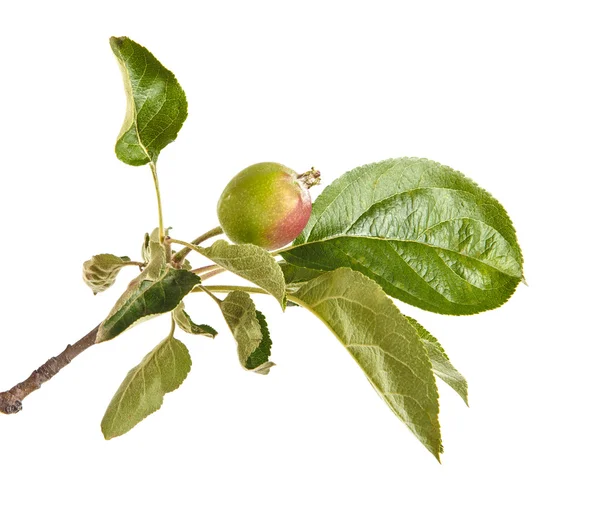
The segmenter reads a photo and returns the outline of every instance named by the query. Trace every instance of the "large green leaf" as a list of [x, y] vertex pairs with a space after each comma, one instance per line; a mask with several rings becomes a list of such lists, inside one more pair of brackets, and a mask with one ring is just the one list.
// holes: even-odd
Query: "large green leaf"
[[184, 344], [171, 336], [162, 341], [148, 354], [144, 358], [140, 364], [130, 370], [111, 401], [101, 423], [101, 428], [105, 438], [110, 439], [126, 433], [146, 417], [160, 408], [163, 402], [164, 395], [177, 389], [187, 376], [191, 368], [191, 359], [188, 351]]
[[83, 267], [83, 280], [92, 290], [94, 295], [107, 289], [114, 284], [119, 273], [122, 268], [128, 265], [139, 265], [135, 262], [131, 262], [130, 258], [126, 256], [121, 257], [110, 254], [99, 254], [84, 262]]
[[197, 251], [227, 270], [257, 285], [273, 295], [284, 308], [286, 295], [285, 282], [282, 270], [271, 254], [263, 248], [250, 244], [230, 244], [224, 240], [219, 240], [207, 248], [196, 247]]
[[245, 369], [266, 375], [274, 364], [268, 361], [270, 355], [271, 341], [264, 315], [256, 310], [254, 303], [251, 298], [246, 292], [238, 291], [233, 291], [219, 304], [224, 317], [237, 343], [238, 355], [240, 363]]
[[304, 267], [325, 271], [348, 267], [363, 273], [380, 284], [389, 295], [430, 311], [447, 314], [472, 314], [500, 306], [510, 297], [523, 277], [521, 253], [512, 224], [502, 205], [488, 193], [457, 171], [425, 159], [401, 158], [367, 165], [348, 172], [325, 189], [315, 202], [311, 217], [304, 231], [282, 255], [290, 263]]
[[191, 290], [196, 285], [200, 283], [200, 277], [188, 271], [169, 268], [157, 280], [139, 279], [133, 280], [128, 288], [115, 305], [104, 322], [100, 325], [96, 339], [96, 343], [109, 340], [120, 334], [140, 320], [159, 314], [172, 311]]
[[409, 323], [414, 327], [427, 350], [431, 361], [434, 374], [446, 383], [462, 398], [466, 405], [468, 405], [468, 385], [466, 380], [451, 363], [448, 356], [436, 338], [432, 335], [421, 325], [411, 317], [405, 316]]
[[125, 119], [116, 144], [115, 151], [118, 158], [125, 163], [136, 166], [156, 161], [161, 150], [176, 138], [187, 116], [187, 102], [185, 94], [172, 72], [166, 69], [147, 49], [126, 37], [111, 37], [110, 44], [122, 71], [127, 100], [127, 107]]
[[403, 421], [430, 452], [438, 459], [442, 449], [440, 428], [438, 418], [439, 409], [437, 388], [427, 352], [415, 330], [378, 285], [364, 275], [346, 268], [342, 268], [322, 275], [308, 282], [289, 297], [311, 311], [327, 325], [360, 366], [375, 389], [395, 414]]

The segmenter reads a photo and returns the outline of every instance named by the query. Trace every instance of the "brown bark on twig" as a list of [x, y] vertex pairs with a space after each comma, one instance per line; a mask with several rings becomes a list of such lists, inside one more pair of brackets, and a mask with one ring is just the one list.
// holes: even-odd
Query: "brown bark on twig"
[[51, 358], [45, 363], [31, 374], [27, 379], [11, 388], [7, 391], [0, 393], [0, 413], [11, 414], [19, 412], [22, 408], [22, 400], [31, 393], [40, 388], [42, 384], [49, 380], [76, 357], [89, 347], [95, 344], [96, 336], [99, 325], [91, 331], [73, 345], [68, 345], [64, 351], [57, 356]]

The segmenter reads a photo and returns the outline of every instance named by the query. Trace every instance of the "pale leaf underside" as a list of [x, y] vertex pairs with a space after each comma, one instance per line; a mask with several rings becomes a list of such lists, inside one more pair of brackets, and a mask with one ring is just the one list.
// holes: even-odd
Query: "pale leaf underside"
[[179, 328], [180, 328], [185, 332], [189, 334], [200, 335], [213, 338], [217, 335], [217, 331], [208, 325], [204, 324], [196, 324], [185, 310], [183, 301], [178, 305], [173, 312], [173, 318]]
[[187, 376], [191, 368], [191, 359], [188, 351], [184, 344], [175, 338], [168, 337], [157, 345], [142, 361], [139, 365], [130, 370], [108, 406], [101, 424], [102, 432], [107, 440], [125, 434], [146, 417], [160, 408], [163, 402], [164, 395], [177, 389]]
[[466, 379], [462, 375], [451, 363], [448, 356], [436, 338], [432, 335], [421, 325], [411, 317], [405, 316], [409, 323], [414, 327], [427, 350], [431, 361], [434, 374], [441, 379], [453, 389], [463, 400], [468, 406], [468, 385]]
[[311, 311], [325, 323], [349, 352], [362, 369], [373, 386], [395, 414], [403, 421], [423, 444], [438, 459], [442, 449], [440, 428], [438, 418], [439, 409], [437, 388], [427, 352], [415, 330], [377, 284], [358, 272], [342, 268], [324, 274], [308, 282], [292, 295], [292, 299]]
[[249, 244], [230, 244], [224, 240], [219, 240], [209, 247], [198, 251], [217, 264], [231, 272], [259, 286], [271, 294], [284, 306], [286, 290], [285, 281], [281, 268], [269, 252], [257, 246]]
[[274, 363], [268, 361], [270, 354], [271, 340], [264, 316], [257, 310], [251, 298], [246, 292], [238, 291], [232, 291], [220, 304], [222, 313], [237, 343], [240, 364], [245, 368], [261, 374], [267, 374]]
[[100, 254], [95, 256], [83, 263], [83, 277], [84, 281], [92, 290], [94, 294], [104, 291], [109, 288], [114, 284], [119, 273], [122, 268], [130, 264], [131, 260], [126, 256], [121, 257], [110, 254]]

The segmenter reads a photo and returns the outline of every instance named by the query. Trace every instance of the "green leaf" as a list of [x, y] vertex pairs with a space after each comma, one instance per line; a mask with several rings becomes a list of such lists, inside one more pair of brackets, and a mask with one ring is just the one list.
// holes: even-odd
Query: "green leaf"
[[139, 321], [163, 313], [172, 311], [191, 290], [196, 285], [200, 283], [200, 277], [188, 271], [169, 268], [161, 277], [156, 280], [141, 279], [137, 278], [131, 282], [129, 287], [117, 302], [104, 322], [100, 325], [96, 339], [96, 343], [98, 343], [112, 339]]
[[405, 315], [405, 317], [417, 332], [428, 352], [429, 357], [431, 361], [434, 374], [448, 384], [463, 400], [468, 407], [468, 385], [466, 379], [456, 369], [451, 363], [446, 353], [436, 338], [414, 319]]
[[176, 322], [177, 326], [187, 333], [196, 335], [200, 335], [213, 338], [218, 334], [216, 330], [209, 326], [204, 324], [195, 324], [187, 313], [184, 308], [184, 303], [180, 302], [178, 306], [174, 309], [173, 314], [174, 321]]
[[377, 282], [389, 295], [426, 310], [446, 314], [473, 314], [500, 306], [510, 297], [523, 277], [521, 253], [512, 224], [502, 205], [488, 193], [458, 172], [429, 160], [409, 158], [400, 158], [367, 165], [346, 173], [323, 191], [315, 202], [310, 219], [304, 231], [287, 251], [280, 253], [291, 264], [323, 271], [346, 267], [359, 271]]
[[256, 317], [259, 323], [261, 329], [262, 339], [259, 345], [249, 356], [244, 366], [248, 369], [263, 374], [267, 374], [270, 367], [274, 365], [274, 364], [268, 361], [271, 353], [272, 342], [266, 321], [266, 319], [262, 312], [256, 309]]
[[[140, 279], [144, 279], [157, 280], [164, 274], [167, 269], [167, 254], [165, 245], [159, 241], [159, 229], [155, 228], [149, 236], [146, 232], [144, 243], [142, 247], [142, 256], [146, 265]], [[168, 229], [164, 232], [168, 233]]]
[[317, 270], [298, 266], [285, 262], [279, 262], [279, 265], [282, 270], [286, 284], [293, 287], [302, 284], [323, 274], [325, 272]]
[[281, 306], [285, 308], [286, 293], [284, 276], [280, 267], [271, 254], [263, 248], [250, 244], [230, 244], [224, 240], [219, 240], [207, 248], [198, 247], [198, 252], [227, 270], [259, 286], [274, 296], [279, 302]]
[[89, 260], [85, 261], [83, 265], [83, 280], [92, 290], [94, 295], [107, 289], [115, 283], [118, 274], [123, 267], [133, 264], [128, 256], [121, 257], [110, 254], [100, 254], [94, 256]]
[[[142, 245], [141, 252], [142, 258], [145, 263], [149, 262], [151, 257], [150, 250], [150, 234], [146, 233], [145, 232], [144, 241]], [[158, 228], [154, 230], [158, 231]]]
[[224, 317], [238, 345], [238, 355], [240, 363], [246, 369], [262, 374], [268, 374], [270, 369], [274, 364], [268, 361], [270, 354], [271, 340], [264, 316], [256, 309], [253, 301], [247, 293], [240, 291], [232, 291], [225, 299], [220, 302], [220, 307]]
[[116, 144], [115, 151], [118, 158], [126, 164], [137, 166], [156, 161], [161, 150], [176, 138], [187, 116], [187, 102], [185, 94], [172, 72], [168, 70], [145, 48], [126, 37], [111, 37], [110, 44], [117, 59], [122, 72], [127, 99], [127, 107], [125, 119]]
[[427, 352], [415, 330], [376, 283], [359, 273], [344, 267], [311, 280], [289, 297], [312, 312], [324, 322], [346, 348], [365, 373], [371, 384], [391, 409], [438, 460], [442, 449], [440, 427], [438, 419], [439, 408], [436, 384]]
[[163, 402], [164, 395], [177, 389], [186, 378], [191, 368], [191, 360], [188, 350], [184, 344], [170, 335], [162, 341], [148, 354], [144, 358], [140, 364], [130, 370], [111, 401], [101, 423], [102, 432], [107, 440], [124, 434], [130, 430], [147, 416], [160, 408]]
[[[148, 279], [157, 280], [167, 269], [168, 256], [166, 246], [159, 238], [159, 228], [155, 228], [151, 234], [145, 233], [144, 242], [141, 249], [142, 257], [146, 265], [144, 272], [143, 279]], [[185, 262], [180, 268], [187, 270], [192, 270], [191, 264]], [[165, 235], [168, 235], [171, 227], [165, 228]]]

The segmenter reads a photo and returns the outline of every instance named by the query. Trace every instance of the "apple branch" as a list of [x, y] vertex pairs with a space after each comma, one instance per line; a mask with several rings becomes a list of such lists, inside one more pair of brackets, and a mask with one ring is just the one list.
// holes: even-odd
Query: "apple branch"
[[22, 408], [22, 400], [31, 393], [38, 389], [47, 381], [53, 377], [76, 357], [89, 347], [95, 344], [96, 336], [99, 325], [79, 340], [74, 345], [67, 345], [66, 349], [57, 356], [51, 358], [45, 363], [37, 369], [25, 380], [19, 383], [7, 391], [0, 393], [0, 413], [11, 414], [19, 412]]

